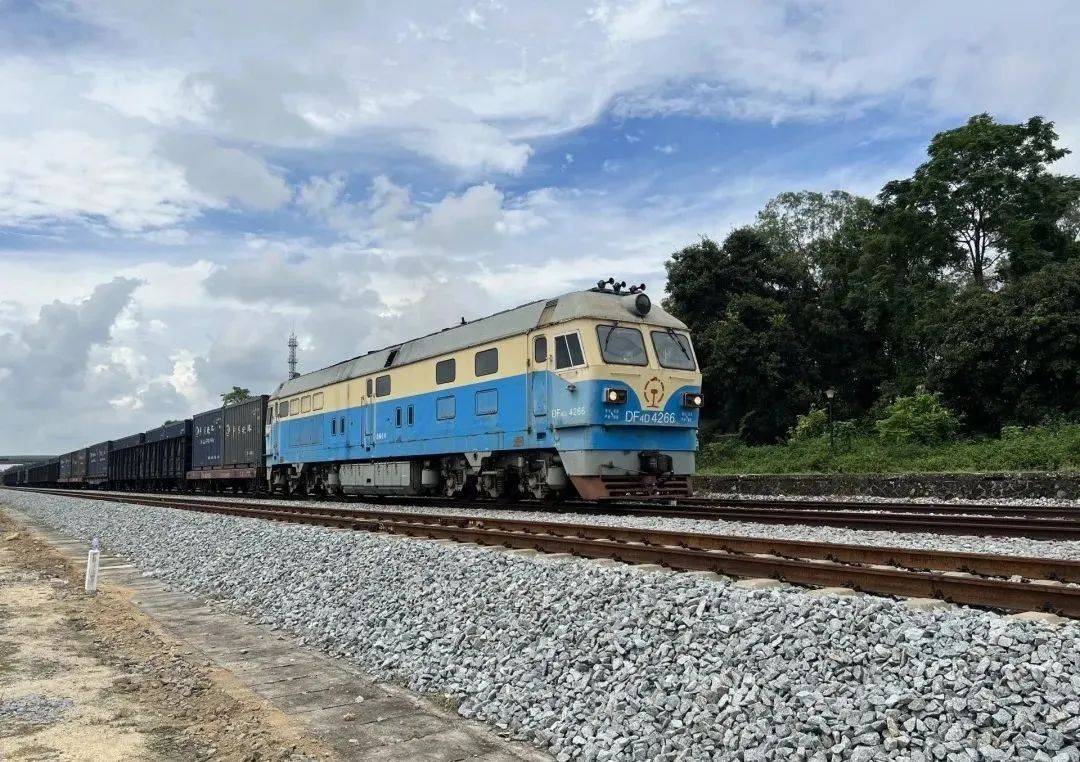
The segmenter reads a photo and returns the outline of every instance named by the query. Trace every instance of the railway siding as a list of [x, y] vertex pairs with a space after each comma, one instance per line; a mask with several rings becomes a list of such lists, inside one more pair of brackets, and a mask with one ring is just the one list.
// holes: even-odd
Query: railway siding
[[7, 493], [4, 499], [76, 536], [101, 535], [104, 544], [173, 584], [218, 597], [228, 605], [387, 677], [405, 679], [413, 689], [451, 693], [464, 716], [481, 718], [550, 750], [559, 759], [751, 758], [870, 759], [879, 754], [942, 759], [970, 748], [986, 759], [1045, 758], [1060, 762], [1080, 759], [1080, 625], [1074, 621], [1052, 628], [971, 609], [914, 612], [895, 601], [867, 596], [815, 597], [787, 590], [747, 590], [700, 576], [647, 573], [575, 560], [539, 563], [525, 556], [382, 536], [40, 495]]

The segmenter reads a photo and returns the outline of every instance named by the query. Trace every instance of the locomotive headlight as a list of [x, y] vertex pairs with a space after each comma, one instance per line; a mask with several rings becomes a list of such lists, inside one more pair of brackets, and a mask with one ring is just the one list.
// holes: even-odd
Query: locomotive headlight
[[604, 392], [604, 402], [612, 404], [625, 404], [627, 400], [627, 391], [623, 388], [607, 388]]
[[700, 393], [692, 393], [688, 392], [683, 394], [683, 406], [689, 408], [701, 408], [704, 402], [703, 397]]

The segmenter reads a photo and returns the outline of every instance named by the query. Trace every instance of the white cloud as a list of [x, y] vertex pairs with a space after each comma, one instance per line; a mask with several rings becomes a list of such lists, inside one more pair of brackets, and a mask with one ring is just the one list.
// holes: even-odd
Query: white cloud
[[187, 184], [180, 169], [155, 156], [149, 139], [134, 136], [123, 144], [98, 138], [74, 129], [43, 130], [30, 137], [10, 139], [0, 135], [0, 225], [31, 225], [56, 221], [69, 222], [102, 220], [120, 230], [136, 230], [177, 224], [195, 215], [210, 199], [197, 193]]
[[280, 175], [270, 170], [262, 159], [234, 148], [221, 147], [211, 139], [200, 136], [173, 134], [162, 139], [161, 154], [183, 168], [186, 180], [192, 188], [224, 203], [232, 199], [250, 208], [261, 210], [273, 210], [288, 202], [292, 193]]
[[273, 151], [342, 152], [367, 168], [376, 157], [410, 152], [476, 182], [524, 172], [537, 142], [590, 124], [609, 109], [627, 115], [684, 113], [770, 121], [841, 118], [894, 104], [915, 115], [958, 117], [986, 108], [1007, 119], [1038, 113], [1076, 123], [1080, 110], [1071, 81], [1060, 74], [1080, 64], [1071, 33], [1077, 6], [1065, 0], [1047, 0], [1036, 14], [1006, 2], [798, 4], [718, 3], [701, 0], [600, 0], [596, 2], [419, 4], [410, 12], [361, 4], [215, 3], [208, 0], [160, 5], [151, 13], [127, 0], [79, 0], [49, 8], [69, 25], [81, 24], [92, 43], [31, 57], [0, 53], [0, 224], [28, 224], [51, 219], [88, 221], [126, 230], [176, 227], [205, 209], [233, 202], [259, 209], [276, 209], [288, 195], [282, 178], [266, 159]]

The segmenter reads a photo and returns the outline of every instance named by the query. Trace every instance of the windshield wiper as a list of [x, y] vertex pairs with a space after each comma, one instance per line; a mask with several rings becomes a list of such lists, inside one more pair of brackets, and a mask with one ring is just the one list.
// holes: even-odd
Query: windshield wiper
[[618, 327], [617, 323], [609, 327], [609, 331], [602, 347], [602, 354], [606, 354], [606, 350], [614, 331]]
[[680, 349], [686, 358], [690, 361], [692, 365], [696, 365], [693, 359], [680, 340], [680, 335], [675, 332], [671, 327], [666, 327], [667, 331], [673, 339], [675, 343]]

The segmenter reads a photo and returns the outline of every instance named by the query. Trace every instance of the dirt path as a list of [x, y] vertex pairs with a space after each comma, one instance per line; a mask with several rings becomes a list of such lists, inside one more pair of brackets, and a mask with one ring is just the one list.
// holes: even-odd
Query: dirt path
[[0, 760], [19, 760], [308, 760], [332, 758], [326, 749], [305, 738], [300, 727], [201, 657], [165, 635], [153, 620], [140, 613], [121, 591], [104, 586], [97, 596], [89, 597], [82, 590], [82, 569], [71, 569], [54, 549], [28, 535], [0, 513]]

